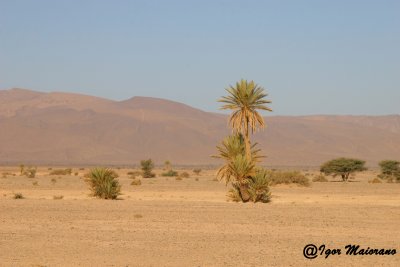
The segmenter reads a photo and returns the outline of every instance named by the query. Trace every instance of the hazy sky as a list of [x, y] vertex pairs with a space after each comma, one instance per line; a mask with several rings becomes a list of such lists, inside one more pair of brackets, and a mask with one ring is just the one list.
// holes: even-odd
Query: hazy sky
[[179, 101], [205, 110], [216, 111], [219, 106], [215, 99], [225, 94], [224, 88], [242, 78], [254, 80], [268, 90], [275, 115], [332, 114], [400, 114], [400, 1], [369, 0], [262, 1], [236, 0], [129, 1], [73, 0], [0, 0], [0, 90], [15, 87], [26, 88], [41, 91], [58, 91], [77, 92], [119, 100], [126, 99], [136, 95], [160, 97]]

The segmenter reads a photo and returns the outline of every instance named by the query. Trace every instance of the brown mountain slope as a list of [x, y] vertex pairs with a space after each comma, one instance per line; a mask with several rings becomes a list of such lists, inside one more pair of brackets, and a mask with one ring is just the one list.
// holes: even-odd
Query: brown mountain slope
[[[160, 164], [167, 159], [176, 164], [217, 164], [218, 162], [209, 156], [215, 153], [215, 145], [230, 132], [227, 126], [227, 116], [202, 111], [180, 103], [156, 98], [136, 97], [120, 102], [84, 95], [64, 93], [42, 93], [20, 89], [0, 90], [0, 164], [17, 164], [22, 162], [28, 164], [136, 164], [141, 159], [150, 157]], [[270, 166], [316, 166], [326, 160], [339, 156], [358, 157], [367, 160], [369, 165], [375, 165], [380, 159], [400, 159], [400, 115], [387, 116], [301, 116], [297, 117], [271, 116], [266, 118], [268, 126], [265, 130], [256, 134], [256, 139], [268, 157], [264, 163]]]

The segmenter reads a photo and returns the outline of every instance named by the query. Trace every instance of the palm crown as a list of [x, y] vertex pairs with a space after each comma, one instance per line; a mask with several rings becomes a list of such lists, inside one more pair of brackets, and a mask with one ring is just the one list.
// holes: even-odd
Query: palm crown
[[230, 117], [230, 123], [233, 129], [244, 133], [248, 132], [249, 125], [253, 133], [256, 129], [258, 124], [262, 129], [265, 126], [264, 119], [257, 110], [273, 111], [266, 105], [272, 102], [264, 98], [267, 96], [264, 89], [256, 84], [252, 81], [248, 82], [242, 79], [241, 81], [236, 83], [236, 87], [231, 86], [225, 90], [230, 94], [218, 100], [220, 102], [225, 103], [220, 109], [229, 109], [234, 111]]

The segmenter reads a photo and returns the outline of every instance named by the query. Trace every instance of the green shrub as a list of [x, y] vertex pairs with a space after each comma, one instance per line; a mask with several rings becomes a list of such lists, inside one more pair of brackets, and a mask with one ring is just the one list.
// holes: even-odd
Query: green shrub
[[328, 182], [328, 180], [325, 175], [321, 174], [320, 174], [316, 176], [311, 180], [314, 182]]
[[177, 172], [173, 170], [169, 170], [169, 171], [162, 173], [161, 175], [165, 177], [171, 177], [178, 176], [178, 172]]
[[71, 175], [72, 171], [72, 169], [70, 168], [66, 168], [68, 169], [57, 169], [53, 170], [48, 174], [51, 175]]
[[111, 169], [107, 168], [94, 168], [89, 171], [89, 173], [85, 175], [86, 180], [88, 183], [92, 192], [93, 196], [100, 198], [107, 199], [115, 199], [121, 194], [120, 191], [121, 188], [117, 179], [119, 175]]
[[155, 175], [152, 171], [154, 167], [154, 164], [152, 160], [150, 159], [146, 160], [143, 160], [140, 162], [142, 171], [142, 174], [143, 178], [151, 178], [155, 177]]
[[22, 193], [15, 193], [13, 198], [16, 199], [24, 199], [24, 195], [23, 197]]
[[298, 171], [267, 171], [270, 182], [270, 185], [287, 184], [293, 184], [291, 183], [297, 184], [301, 186], [309, 186], [310, 182], [308, 178], [303, 175]]

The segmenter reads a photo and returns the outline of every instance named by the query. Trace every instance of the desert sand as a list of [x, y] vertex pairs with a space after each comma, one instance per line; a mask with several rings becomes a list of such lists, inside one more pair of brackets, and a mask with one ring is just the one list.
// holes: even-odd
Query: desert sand
[[[0, 266], [7, 266], [400, 266], [400, 184], [392, 183], [372, 184], [367, 182], [377, 175], [372, 170], [358, 175], [350, 182], [344, 183], [334, 179], [324, 183], [314, 183], [309, 187], [301, 187], [294, 185], [281, 185], [272, 187], [272, 202], [267, 204], [239, 203], [227, 202], [226, 195], [227, 189], [224, 183], [214, 180], [214, 170], [203, 171], [198, 177], [191, 172], [191, 177], [179, 181], [172, 177], [160, 177], [142, 180], [141, 186], [130, 185], [131, 180], [127, 174], [131, 169], [118, 169], [122, 186], [121, 200], [102, 200], [89, 197], [90, 192], [82, 177], [85, 171], [74, 168], [73, 173], [78, 172], [78, 176], [49, 176], [47, 167], [39, 168], [36, 178], [20, 177], [18, 167], [2, 167], [0, 171], [9, 173], [0, 178]], [[343, 255], [346, 244], [357, 244], [364, 248], [396, 248], [398, 253], [394, 256], [360, 255], [355, 256]], [[303, 257], [303, 247], [310, 243], [318, 246], [324, 244], [330, 249], [342, 248], [342, 255], [319, 256], [312, 260]], [[21, 193], [26, 199], [13, 199], [15, 193]], [[56, 201], [53, 196], [64, 196]]]

